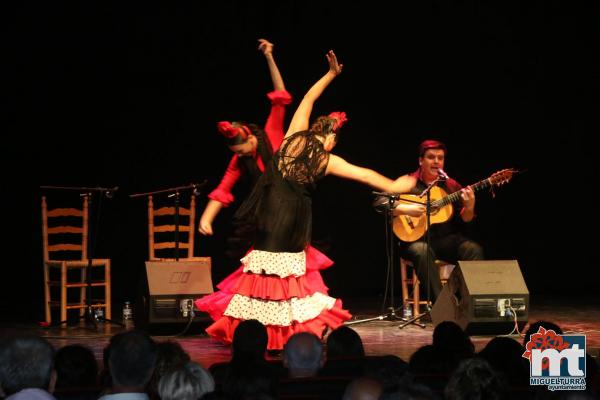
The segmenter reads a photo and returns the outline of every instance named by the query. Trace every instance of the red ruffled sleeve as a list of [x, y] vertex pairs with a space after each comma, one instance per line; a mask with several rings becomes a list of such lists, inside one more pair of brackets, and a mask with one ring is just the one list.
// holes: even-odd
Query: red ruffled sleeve
[[292, 97], [287, 91], [283, 90], [273, 91], [267, 94], [267, 96], [271, 102], [271, 110], [264, 129], [270, 141], [274, 151], [277, 151], [280, 146], [285, 134], [283, 127], [285, 115], [285, 106], [291, 103]]
[[207, 196], [211, 199], [220, 202], [226, 207], [230, 205], [234, 201], [234, 197], [231, 192], [234, 185], [239, 179], [241, 175], [241, 171], [238, 162], [238, 156], [236, 153], [231, 160], [219, 185]]
[[292, 97], [290, 93], [285, 90], [276, 90], [271, 92], [267, 93], [267, 97], [270, 99], [272, 105], [287, 105], [291, 103], [292, 101]]

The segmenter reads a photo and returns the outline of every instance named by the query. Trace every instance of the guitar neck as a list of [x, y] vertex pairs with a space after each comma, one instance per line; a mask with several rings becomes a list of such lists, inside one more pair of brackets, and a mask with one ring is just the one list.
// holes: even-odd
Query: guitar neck
[[[460, 200], [460, 190], [453, 193], [435, 201], [432, 203], [432, 207], [442, 207], [457, 201]], [[487, 188], [487, 187], [491, 186], [491, 179], [487, 178], [478, 182], [474, 184], [470, 185], [473, 191], [475, 192], [481, 189]]]

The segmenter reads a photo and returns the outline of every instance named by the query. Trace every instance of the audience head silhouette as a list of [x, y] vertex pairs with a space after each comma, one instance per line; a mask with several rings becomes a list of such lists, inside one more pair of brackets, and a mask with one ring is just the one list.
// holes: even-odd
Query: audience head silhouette
[[55, 388], [77, 388], [92, 387], [97, 384], [98, 374], [98, 366], [93, 351], [87, 347], [75, 344], [65, 346], [59, 349], [56, 353], [54, 364], [57, 375]]
[[346, 388], [343, 396], [343, 400], [375, 400], [379, 399], [383, 389], [381, 383], [374, 379], [366, 377], [359, 377], [350, 382]]
[[154, 371], [150, 382], [148, 388], [150, 395], [155, 395], [158, 391], [158, 385], [162, 377], [169, 371], [182, 368], [190, 361], [190, 357], [178, 342], [172, 341], [158, 342], [156, 346], [157, 352], [157, 356]]
[[505, 383], [485, 360], [481, 358], [472, 358], [463, 361], [450, 379], [444, 390], [445, 399], [450, 400], [477, 399], [485, 399], [494, 400], [507, 398], [506, 387]]
[[0, 344], [0, 386], [6, 397], [26, 389], [34, 389], [49, 390], [52, 375], [54, 351], [52, 346], [44, 339], [36, 336], [19, 336], [5, 339]]
[[284, 364], [288, 370], [291, 378], [316, 376], [318, 370], [323, 366], [325, 359], [323, 349], [323, 345], [317, 336], [308, 332], [301, 332], [291, 336], [284, 347], [283, 360]]
[[239, 323], [234, 333], [232, 343], [233, 361], [248, 360], [255, 360], [264, 359], [267, 348], [268, 338], [266, 327], [262, 323], [257, 320], [251, 319], [253, 320], [245, 320]]
[[122, 390], [126, 388], [125, 392], [143, 392], [152, 375], [155, 366], [157, 355], [157, 349], [156, 344], [148, 334], [142, 331], [136, 330], [117, 334], [111, 338], [108, 350], [108, 361], [109, 369], [112, 380], [113, 390], [118, 389]]
[[531, 334], [537, 333], [540, 327], [542, 327], [547, 330], [553, 330], [557, 334], [562, 334], [563, 332], [561, 328], [555, 323], [548, 321], [540, 320], [530, 324], [524, 336], [523, 343], [523, 347], [529, 342]]
[[480, 351], [478, 355], [483, 358], [500, 374], [509, 382], [511, 386], [518, 387], [529, 387], [529, 361], [521, 356], [525, 350], [521, 344], [512, 338], [506, 337], [495, 337]]
[[469, 337], [458, 324], [451, 321], [443, 321], [435, 327], [433, 334], [433, 346], [441, 350], [451, 353], [461, 359], [471, 357], [474, 353], [474, 346]]
[[158, 385], [158, 391], [161, 400], [198, 400], [205, 394], [214, 391], [215, 385], [213, 377], [200, 365], [194, 362], [189, 362], [184, 365], [176, 367], [170, 370], [163, 375]]
[[341, 326], [331, 332], [327, 338], [327, 357], [363, 357], [365, 353], [362, 341], [358, 333], [349, 327], [345, 326]]

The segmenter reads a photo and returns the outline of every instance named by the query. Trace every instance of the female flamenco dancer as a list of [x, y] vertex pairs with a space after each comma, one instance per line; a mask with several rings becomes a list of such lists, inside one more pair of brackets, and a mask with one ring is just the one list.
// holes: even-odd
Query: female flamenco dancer
[[329, 174], [360, 182], [382, 191], [395, 192], [406, 192], [414, 183], [410, 177], [402, 177], [393, 181], [372, 170], [353, 165], [330, 152], [337, 143], [340, 128], [346, 121], [345, 113], [338, 112], [318, 117], [309, 128], [309, 120], [314, 103], [326, 88], [343, 70], [332, 50], [326, 54], [330, 69], [308, 91], [296, 110], [282, 144], [258, 181], [250, 195], [237, 211], [235, 219], [255, 226], [253, 246], [242, 260], [242, 266], [219, 285], [219, 291], [195, 301], [197, 308], [208, 313], [216, 321], [205, 330], [212, 336], [227, 343], [231, 343], [235, 329], [242, 320], [256, 319], [266, 326], [268, 334], [268, 350], [280, 350], [292, 334], [303, 331], [311, 332], [320, 337], [326, 328], [335, 329], [352, 316], [342, 308], [341, 300], [330, 297], [319, 271], [330, 266], [332, 261], [310, 246], [312, 213], [311, 196], [317, 180]]
[[[231, 158], [221, 182], [208, 196], [209, 200], [200, 219], [198, 230], [203, 235], [209, 236], [213, 235], [213, 221], [222, 209], [229, 206], [235, 200], [232, 191], [234, 187], [239, 181], [249, 187], [248, 191], [251, 191], [271, 159], [273, 152], [279, 148], [284, 136], [284, 120], [286, 106], [291, 103], [292, 97], [286, 90], [283, 79], [275, 61], [273, 53], [274, 45], [265, 39], [259, 39], [259, 49], [265, 56], [273, 85], [273, 91], [267, 94], [271, 104], [271, 109], [263, 130], [254, 124], [222, 121], [217, 124], [219, 131], [226, 139], [228, 148], [235, 153]], [[238, 225], [228, 239], [226, 254], [229, 258], [238, 261], [247, 251], [251, 244], [250, 230], [245, 225]]]

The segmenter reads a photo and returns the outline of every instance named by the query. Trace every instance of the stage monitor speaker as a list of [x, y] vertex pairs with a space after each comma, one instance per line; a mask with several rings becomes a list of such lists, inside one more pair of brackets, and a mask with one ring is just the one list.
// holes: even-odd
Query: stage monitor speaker
[[527, 321], [529, 306], [529, 293], [518, 264], [516, 260], [480, 260], [476, 261], [459, 261], [437, 299], [431, 311], [432, 322], [436, 326], [443, 321], [453, 321], [469, 334], [507, 334], [512, 331], [516, 322], [521, 330]]
[[193, 308], [196, 320], [204, 320], [209, 317], [205, 314], [199, 312], [194, 305], [194, 300], [206, 294], [214, 293], [211, 276], [211, 257], [198, 257], [191, 261], [186, 260], [172, 261], [146, 261], [147, 290], [142, 299], [144, 312], [142, 324], [173, 323], [186, 323], [189, 319], [189, 310]]

